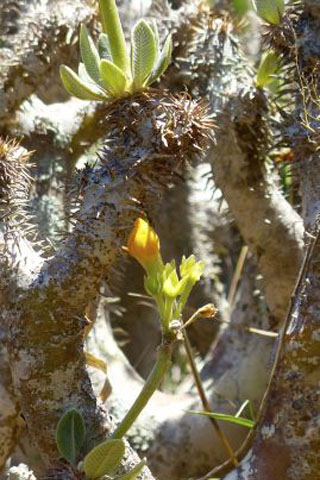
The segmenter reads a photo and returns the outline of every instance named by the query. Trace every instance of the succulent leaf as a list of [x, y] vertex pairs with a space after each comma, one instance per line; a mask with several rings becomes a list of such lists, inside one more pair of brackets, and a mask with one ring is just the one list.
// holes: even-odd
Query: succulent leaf
[[158, 55], [159, 49], [159, 34], [157, 24], [155, 20], [156, 19], [152, 19], [151, 23], [151, 27], [153, 31], [156, 43], [156, 47], [157, 53]]
[[113, 96], [118, 96], [124, 93], [127, 81], [127, 80], [123, 72], [113, 63], [108, 60], [104, 59], [100, 63], [100, 74], [103, 85], [108, 91], [110, 91]]
[[81, 56], [87, 72], [92, 79], [97, 83], [99, 82], [99, 67], [100, 59], [99, 54], [96, 48], [92, 39], [89, 35], [87, 29], [85, 25], [81, 25], [80, 36], [80, 46]]
[[99, 0], [100, 14], [103, 30], [102, 31], [108, 35], [111, 53], [113, 62], [129, 77], [130, 75], [130, 63], [127, 51], [125, 38], [115, 0]]
[[160, 77], [168, 67], [170, 63], [172, 51], [172, 38], [171, 33], [167, 38], [155, 66], [147, 83], [150, 85]]
[[101, 59], [106, 59], [112, 62], [112, 58], [110, 46], [108, 35], [104, 33], [101, 33], [98, 40], [98, 51]]
[[57, 426], [56, 433], [56, 441], [58, 449], [62, 456], [72, 464], [76, 464], [77, 458], [85, 438], [86, 432], [84, 421], [81, 414], [74, 408], [64, 413]]
[[125, 445], [123, 440], [119, 439], [113, 440], [107, 440], [93, 448], [87, 455], [84, 460], [83, 469], [85, 473], [88, 478], [94, 480], [102, 476], [112, 472], [119, 464], [124, 454], [125, 450]]
[[285, 7], [284, 0], [255, 0], [255, 4], [258, 15], [263, 19], [269, 23], [275, 25], [279, 25], [281, 22], [281, 18], [284, 12]]
[[271, 51], [264, 55], [259, 66], [257, 73], [257, 77], [256, 82], [258, 86], [262, 88], [268, 85], [274, 81], [274, 76], [279, 69], [279, 59], [275, 52]]
[[85, 100], [105, 100], [109, 98], [104, 94], [98, 90], [95, 86], [84, 81], [74, 72], [68, 67], [64, 65], [60, 65], [60, 76], [64, 86], [69, 93], [74, 96], [80, 99]]
[[137, 90], [141, 89], [144, 85], [153, 68], [156, 59], [157, 53], [155, 36], [151, 28], [144, 19], [141, 19], [135, 26], [132, 33], [131, 48], [131, 66], [133, 77], [134, 88]]
[[138, 475], [139, 475], [146, 464], [146, 459], [143, 459], [140, 463], [136, 465], [133, 469], [126, 473], [120, 476], [114, 477], [114, 479], [112, 480], [132, 480], [136, 479]]
[[81, 61], [78, 66], [78, 75], [82, 81], [89, 83], [92, 83], [92, 80], [87, 71], [84, 64]]

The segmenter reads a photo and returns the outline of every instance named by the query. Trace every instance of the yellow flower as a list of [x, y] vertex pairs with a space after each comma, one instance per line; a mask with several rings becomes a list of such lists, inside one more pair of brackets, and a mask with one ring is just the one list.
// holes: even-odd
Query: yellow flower
[[149, 224], [148, 222], [141, 218], [138, 218], [135, 222], [134, 226], [129, 236], [128, 243], [128, 253], [138, 261], [149, 274], [150, 272], [156, 268], [162, 267], [162, 261], [160, 253], [160, 244], [159, 239], [156, 233]]

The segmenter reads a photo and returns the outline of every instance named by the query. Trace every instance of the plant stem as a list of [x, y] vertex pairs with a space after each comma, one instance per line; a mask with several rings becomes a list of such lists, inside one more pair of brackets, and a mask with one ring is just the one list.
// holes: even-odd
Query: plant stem
[[131, 76], [130, 63], [125, 40], [124, 34], [115, 0], [99, 0], [101, 21], [104, 32], [108, 35], [111, 53], [113, 61], [125, 74], [129, 79]]
[[139, 395], [132, 406], [115, 431], [112, 436], [113, 439], [117, 439], [121, 438], [125, 435], [147, 404], [151, 397], [158, 388], [168, 371], [171, 364], [171, 359], [173, 347], [173, 342], [171, 343], [163, 343], [158, 347], [157, 358], [156, 362]]
[[[185, 346], [188, 358], [190, 364], [196, 387], [198, 391], [204, 410], [210, 412], [211, 408], [204, 389], [202, 383], [200, 376], [195, 363], [191, 346], [186, 330], [182, 329], [183, 334], [184, 338]], [[233, 462], [234, 466], [236, 467], [238, 466], [238, 462], [234, 452], [226, 436], [220, 427], [215, 418], [209, 417], [209, 421], [210, 420], [217, 434], [221, 441], [224, 445], [227, 451], [229, 456]]]

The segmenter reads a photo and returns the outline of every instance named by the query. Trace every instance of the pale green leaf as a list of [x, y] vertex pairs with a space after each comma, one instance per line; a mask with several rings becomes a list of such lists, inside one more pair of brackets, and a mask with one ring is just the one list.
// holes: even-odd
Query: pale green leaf
[[83, 63], [80, 62], [78, 66], [78, 75], [82, 81], [89, 83], [92, 83], [92, 80], [87, 71]]
[[83, 100], [106, 100], [108, 97], [97, 89], [95, 86], [84, 81], [74, 72], [68, 67], [64, 65], [61, 65], [60, 70], [60, 76], [64, 86], [69, 93], [74, 96]]
[[94, 480], [115, 470], [119, 464], [124, 454], [125, 450], [125, 445], [123, 440], [119, 439], [113, 440], [107, 440], [93, 448], [87, 455], [84, 460], [83, 469], [85, 473], [88, 478]]
[[135, 89], [138, 90], [144, 86], [145, 82], [152, 71], [154, 65], [156, 60], [157, 53], [155, 36], [151, 28], [144, 19], [141, 19], [133, 29], [131, 43], [131, 66], [133, 77], [133, 81]]
[[146, 459], [143, 459], [140, 463], [136, 465], [133, 469], [126, 473], [122, 475], [116, 477], [115, 476], [113, 480], [132, 480], [136, 479], [139, 474], [140, 474], [147, 462], [146, 463]]
[[80, 46], [81, 56], [87, 72], [92, 79], [97, 83], [99, 82], [99, 67], [100, 59], [99, 54], [96, 48], [92, 39], [89, 35], [86, 27], [82, 23], [80, 33]]
[[261, 62], [258, 69], [257, 74], [256, 82], [258, 86], [262, 88], [268, 85], [274, 81], [274, 76], [279, 69], [280, 63], [278, 56], [272, 51], [270, 51], [262, 57]]
[[260, 17], [269, 23], [275, 25], [279, 25], [281, 22], [281, 18], [284, 12], [285, 7], [284, 0], [254, 0], [257, 12]]
[[219, 420], [226, 421], [232, 423], [249, 428], [252, 428], [255, 424], [255, 422], [251, 420], [241, 417], [236, 417], [232, 415], [218, 413], [202, 411], [188, 411], [188, 413], [195, 415], [201, 415], [210, 417]]
[[159, 49], [159, 34], [156, 21], [154, 20], [156, 19], [152, 19], [151, 24], [151, 25], [154, 35], [156, 43], [156, 47], [157, 53], [158, 55]]
[[58, 449], [61, 455], [71, 463], [76, 465], [77, 457], [84, 442], [86, 431], [85, 425], [81, 414], [74, 408], [64, 413], [58, 423], [56, 431], [56, 441]]
[[103, 59], [100, 63], [100, 74], [103, 85], [108, 91], [110, 91], [113, 96], [117, 96], [123, 94], [125, 90], [127, 80], [123, 72], [113, 63], [108, 60]]
[[163, 48], [161, 52], [154, 68], [149, 79], [148, 80], [148, 85], [152, 84], [155, 81], [163, 74], [168, 67], [169, 64], [171, 59], [172, 49], [172, 39], [171, 35], [169, 35], [166, 40]]
[[130, 60], [127, 53], [126, 42], [115, 0], [99, 0], [100, 16], [104, 33], [108, 35], [111, 54], [113, 62], [125, 73], [127, 77], [130, 77]]
[[104, 33], [101, 33], [98, 40], [98, 51], [101, 59], [106, 59], [112, 62], [112, 58], [110, 46], [108, 35]]

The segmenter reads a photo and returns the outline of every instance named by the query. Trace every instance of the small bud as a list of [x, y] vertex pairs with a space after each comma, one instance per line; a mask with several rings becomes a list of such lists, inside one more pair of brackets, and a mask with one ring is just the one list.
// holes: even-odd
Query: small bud
[[149, 224], [148, 222], [141, 218], [138, 218], [135, 222], [134, 226], [129, 236], [128, 243], [128, 253], [138, 261], [148, 273], [156, 267], [162, 265], [162, 262], [160, 254], [160, 244], [159, 239], [156, 233]]

